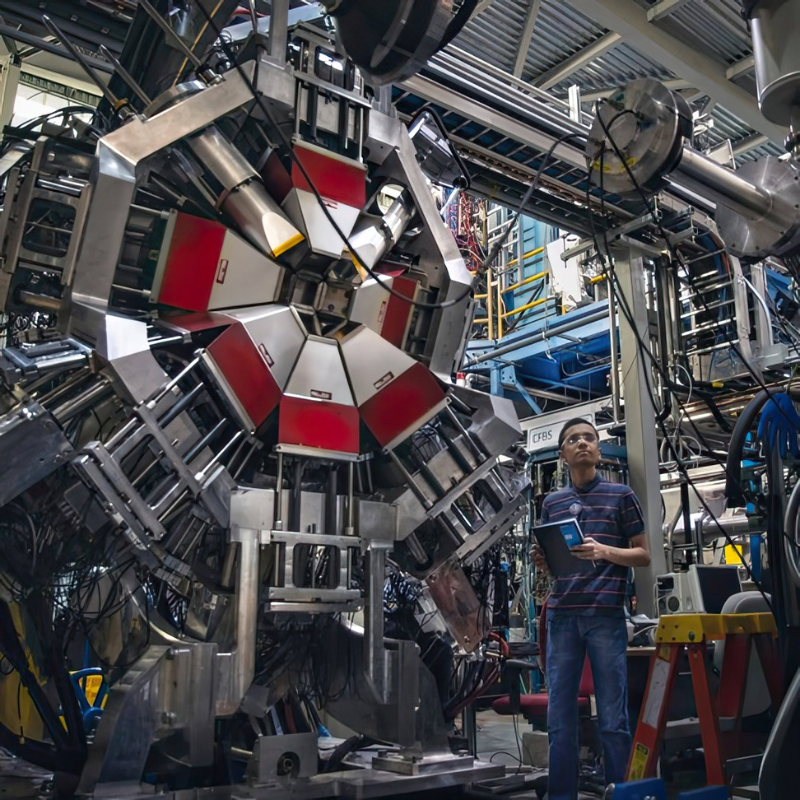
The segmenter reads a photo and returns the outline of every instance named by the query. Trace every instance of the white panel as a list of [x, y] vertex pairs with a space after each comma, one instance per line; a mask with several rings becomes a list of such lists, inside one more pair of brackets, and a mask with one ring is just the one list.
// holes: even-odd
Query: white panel
[[283, 306], [273, 306], [229, 311], [225, 313], [241, 322], [258, 349], [282, 391], [285, 387], [306, 337], [306, 333], [293, 309]]
[[574, 257], [565, 262], [561, 258], [561, 254], [567, 249], [578, 243], [579, 238], [572, 235], [560, 237], [546, 245], [547, 254], [554, 292], [562, 294], [562, 304], [566, 310], [572, 310], [582, 303], [585, 298], [584, 281], [580, 257]]
[[209, 301], [209, 310], [213, 310], [228, 307], [269, 303], [274, 302], [282, 270], [280, 266], [261, 253], [232, 231], [228, 230], [225, 235], [219, 257], [218, 266]]
[[[368, 279], [363, 282], [355, 292], [349, 317], [351, 321], [361, 323], [378, 333], [382, 331], [383, 324], [391, 294], [373, 279]], [[394, 278], [386, 278], [382, 280], [386, 286], [392, 287]]]
[[344, 405], [354, 405], [353, 398], [339, 350], [337, 341], [314, 336], [309, 336], [289, 380], [285, 393], [302, 397], [328, 401]]
[[344, 339], [340, 344], [343, 356], [357, 405], [360, 406], [402, 374], [417, 363], [409, 356], [368, 328], [362, 327]]
[[[333, 258], [341, 258], [344, 247], [343, 241], [329, 221], [315, 196], [309, 191], [293, 189], [287, 196], [282, 205], [283, 209], [293, 222], [305, 235], [308, 243], [314, 253], [327, 255]], [[360, 209], [329, 200], [324, 200], [326, 207], [344, 234], [349, 237], [361, 212]]]

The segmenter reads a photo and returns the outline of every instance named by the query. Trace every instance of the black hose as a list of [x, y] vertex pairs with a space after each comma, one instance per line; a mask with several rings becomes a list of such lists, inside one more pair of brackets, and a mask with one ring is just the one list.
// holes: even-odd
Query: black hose
[[745, 442], [748, 434], [763, 406], [770, 397], [770, 391], [762, 390], [751, 400], [742, 412], [737, 421], [730, 441], [728, 455], [726, 463], [726, 473], [727, 477], [725, 491], [729, 507], [744, 505], [746, 501], [742, 490], [741, 467]]

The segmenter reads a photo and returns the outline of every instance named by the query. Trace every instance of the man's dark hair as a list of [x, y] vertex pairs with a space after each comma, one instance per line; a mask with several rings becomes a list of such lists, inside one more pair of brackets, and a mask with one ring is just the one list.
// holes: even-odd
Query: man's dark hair
[[558, 442], [559, 449], [563, 444], [568, 430], [573, 427], [580, 424], [589, 425], [595, 432], [595, 434], [599, 436], [597, 429], [592, 422], [586, 419], [578, 417], [579, 418], [573, 418], [567, 421], [562, 428], [559, 435]]

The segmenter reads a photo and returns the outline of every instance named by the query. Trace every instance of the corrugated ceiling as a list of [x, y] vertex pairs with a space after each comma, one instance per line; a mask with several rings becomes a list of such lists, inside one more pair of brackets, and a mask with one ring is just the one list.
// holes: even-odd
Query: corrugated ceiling
[[[725, 66], [732, 64], [752, 54], [749, 32], [740, 14], [738, 0], [690, 0], [672, 11], [668, 17], [656, 23], [677, 38], [690, 43]], [[606, 29], [582, 15], [562, 0], [542, 0], [521, 78], [532, 82], [607, 33]], [[508, 72], [513, 70], [529, 7], [529, 0], [494, 0], [485, 11], [471, 20], [457, 39], [456, 44]], [[555, 95], [565, 97], [570, 85], [578, 84], [584, 94], [608, 90], [621, 86], [636, 78], [647, 77], [668, 80], [676, 78], [666, 68], [622, 40], [611, 49], [596, 58], [550, 90]], [[754, 130], [718, 105], [711, 112], [715, 127], [707, 134], [706, 142], [713, 147], [729, 139], [736, 145], [753, 137]], [[769, 153], [778, 155], [782, 150], [772, 143], [755, 148], [737, 160], [746, 160]], [[654, 4], [648, 0], [635, 0], [646, 9]]]

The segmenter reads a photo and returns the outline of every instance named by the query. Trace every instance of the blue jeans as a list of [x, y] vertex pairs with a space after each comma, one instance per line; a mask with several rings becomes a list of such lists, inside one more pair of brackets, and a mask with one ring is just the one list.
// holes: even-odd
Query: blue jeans
[[603, 756], [606, 783], [623, 783], [632, 744], [628, 720], [627, 668], [626, 661], [627, 633], [624, 619], [598, 616], [573, 616], [554, 613], [547, 621], [546, 671], [549, 697], [548, 714], [549, 760], [548, 800], [577, 800], [579, 760], [577, 696], [586, 652], [591, 663]]

